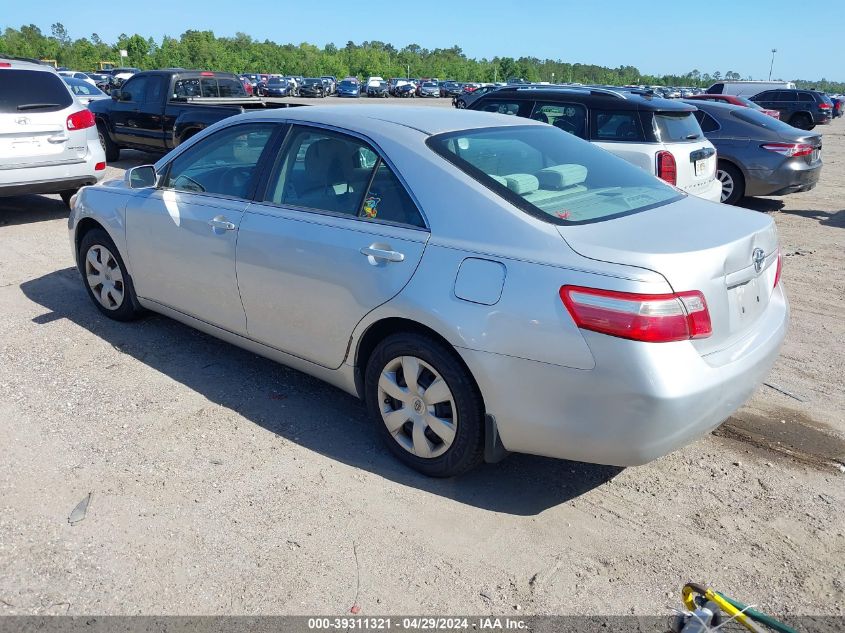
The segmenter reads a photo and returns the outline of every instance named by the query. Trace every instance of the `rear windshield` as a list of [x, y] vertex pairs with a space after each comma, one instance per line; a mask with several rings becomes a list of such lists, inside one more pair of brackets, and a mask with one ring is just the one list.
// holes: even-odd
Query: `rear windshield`
[[646, 172], [607, 152], [552, 126], [507, 126], [448, 133], [431, 137], [426, 141], [430, 148], [470, 176], [519, 208], [545, 221], [562, 225], [594, 222], [639, 212], [680, 199], [683, 195]]
[[702, 138], [703, 134], [699, 125], [692, 112], [654, 112], [653, 121], [654, 132], [658, 140], [665, 143], [676, 142], [685, 142], [694, 141]]
[[761, 106], [747, 98], [743, 97], [737, 97], [737, 100], [742, 103], [746, 107], [751, 108], [751, 109], [760, 111], [764, 109]]
[[37, 112], [54, 112], [62, 110], [70, 106], [73, 102], [73, 98], [62, 79], [51, 72], [11, 69], [0, 70], [0, 113]]
[[751, 124], [757, 127], [768, 129], [780, 133], [787, 133], [790, 137], [796, 133], [796, 128], [782, 121], [757, 110], [753, 110], [749, 108], [738, 108], [730, 110], [730, 115], [743, 121]]

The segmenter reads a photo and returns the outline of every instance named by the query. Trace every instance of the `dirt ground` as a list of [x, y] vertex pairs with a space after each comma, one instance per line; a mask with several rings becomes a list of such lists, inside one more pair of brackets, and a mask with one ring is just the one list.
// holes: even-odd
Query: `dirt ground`
[[[73, 265], [66, 230], [67, 211], [55, 197], [0, 198], [0, 614], [347, 614], [355, 603], [363, 614], [663, 614], [680, 605], [679, 589], [689, 579], [705, 582], [744, 601], [779, 614], [842, 614], [845, 607], [845, 472], [845, 391], [842, 387], [845, 328], [845, 119], [824, 128], [824, 169], [819, 187], [809, 193], [747, 201], [750, 208], [775, 218], [786, 257], [783, 276], [792, 308], [792, 325], [779, 362], [751, 402], [712, 435], [645, 466], [625, 470], [518, 455], [455, 480], [429, 480], [407, 470], [390, 457], [358, 401], [314, 379], [235, 348], [160, 316], [122, 325], [103, 318], [89, 302]], [[152, 158], [129, 151], [109, 170], [112, 176]], [[84, 519], [71, 525], [68, 516], [91, 493]]]

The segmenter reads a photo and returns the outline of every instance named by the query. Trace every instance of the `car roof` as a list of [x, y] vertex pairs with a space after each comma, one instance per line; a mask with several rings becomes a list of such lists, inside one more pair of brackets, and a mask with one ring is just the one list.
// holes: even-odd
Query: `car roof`
[[630, 89], [589, 86], [577, 87], [563, 86], [559, 87], [549, 86], [512, 85], [486, 94], [479, 99], [492, 100], [506, 95], [522, 100], [566, 101], [584, 103], [610, 109], [623, 110], [672, 111], [694, 111], [694, 106], [654, 96], [648, 93], [636, 92]]
[[525, 118], [450, 108], [416, 107], [406, 107], [395, 105], [363, 105], [354, 107], [322, 106], [311, 106], [265, 111], [255, 111], [244, 116], [248, 117], [263, 118], [269, 116], [285, 120], [317, 123], [364, 132], [370, 130], [377, 130], [383, 132], [385, 123], [412, 129], [431, 135], [470, 129], [503, 126], [546, 125]]
[[58, 74], [55, 68], [48, 64], [43, 63], [38, 60], [1, 54], [0, 55], [0, 62], [2, 60], [4, 69], [28, 70], [48, 72]]

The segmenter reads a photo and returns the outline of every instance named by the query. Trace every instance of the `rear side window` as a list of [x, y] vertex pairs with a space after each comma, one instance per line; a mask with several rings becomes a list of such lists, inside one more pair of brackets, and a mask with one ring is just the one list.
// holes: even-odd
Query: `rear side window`
[[720, 127], [717, 121], [713, 117], [701, 110], [697, 110], [694, 115], [704, 133], [707, 133], [717, 131]]
[[784, 122], [762, 113], [761, 111], [755, 110], [748, 108], [740, 108], [730, 111], [730, 116], [734, 117], [740, 120], [758, 127], [787, 134], [791, 136], [796, 129]]
[[653, 112], [653, 124], [655, 135], [659, 141], [665, 143], [688, 142], [694, 141], [699, 139], [703, 136], [701, 128], [698, 123], [692, 112]]
[[62, 110], [73, 104], [74, 99], [66, 85], [60, 77], [50, 72], [11, 69], [0, 70], [0, 113], [37, 112], [54, 112]]
[[587, 137], [587, 114], [586, 109], [582, 104], [548, 103], [537, 102], [531, 118], [543, 122], [548, 123], [564, 131], [584, 139]]
[[812, 93], [799, 93], [799, 97], [798, 100], [802, 102], [811, 102], [809, 103], [815, 102], [815, 98], [814, 100]]
[[636, 111], [594, 111], [592, 113], [592, 140], [599, 141], [640, 142], [644, 141], [644, 135]]

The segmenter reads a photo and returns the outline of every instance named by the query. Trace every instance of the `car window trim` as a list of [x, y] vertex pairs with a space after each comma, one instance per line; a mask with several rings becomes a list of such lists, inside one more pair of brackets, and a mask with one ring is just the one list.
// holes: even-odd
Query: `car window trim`
[[[430, 223], [414, 193], [405, 180], [386, 155], [378, 144], [364, 135], [356, 131], [311, 121], [285, 120], [289, 127], [284, 142], [279, 149], [266, 176], [266, 181], [263, 185], [260, 195], [256, 195], [255, 202], [273, 207], [283, 208], [305, 212], [318, 213], [335, 217], [351, 217], [367, 224], [380, 223], [430, 232]], [[295, 127], [308, 127], [326, 130], [340, 134], [353, 137], [366, 143], [376, 154], [377, 160], [369, 180], [357, 213], [361, 212], [364, 200], [374, 177], [377, 168], [382, 161], [389, 167], [411, 200], [424, 223], [424, 227], [385, 220], [363, 218], [358, 216], [289, 204], [276, 203], [266, 199], [272, 175], [276, 172], [284, 155], [287, 151], [289, 142], [293, 136]]]
[[263, 163], [268, 161], [268, 151], [274, 144], [274, 139], [281, 135], [279, 122], [273, 121], [246, 121], [224, 126], [197, 142], [183, 149], [165, 164], [159, 182], [166, 182], [169, 177], [173, 163], [180, 157], [200, 143], [219, 134], [240, 126], [270, 125], [274, 127], [270, 137], [262, 152], [256, 165], [257, 177], [249, 195], [242, 197], [219, 193], [185, 191], [156, 184], [155, 190], [170, 191], [210, 198], [229, 200], [239, 200], [249, 203], [255, 201], [255, 197], [260, 185], [260, 180], [264, 173]]

